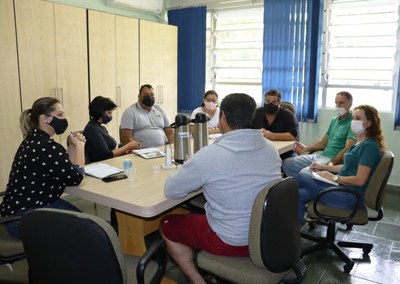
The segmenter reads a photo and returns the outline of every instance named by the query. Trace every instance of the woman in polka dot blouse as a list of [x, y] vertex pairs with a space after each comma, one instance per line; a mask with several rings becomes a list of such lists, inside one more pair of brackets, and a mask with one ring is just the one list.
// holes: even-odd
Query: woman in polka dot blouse
[[[52, 135], [64, 133], [68, 126], [68, 122], [61, 104], [56, 98], [44, 97], [35, 101], [31, 109], [24, 111], [21, 115], [21, 129], [25, 138], [20, 145], [14, 158], [4, 198], [0, 206], [0, 212], [1, 216], [21, 215], [30, 210], [41, 207], [48, 207], [79, 211], [75, 206], [60, 198], [66, 186], [72, 186], [79, 185], [85, 175], [83, 168], [85, 162], [84, 151], [85, 137], [78, 132], [70, 135], [68, 139], [68, 151], [61, 145], [53, 140]], [[19, 221], [14, 222], [6, 223], [6, 227], [10, 234], [17, 238], [21, 238], [18, 226]]]

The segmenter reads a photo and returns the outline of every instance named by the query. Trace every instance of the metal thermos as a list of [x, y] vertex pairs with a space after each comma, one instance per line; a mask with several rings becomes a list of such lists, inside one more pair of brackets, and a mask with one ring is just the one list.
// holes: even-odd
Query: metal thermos
[[194, 123], [194, 147], [193, 152], [195, 153], [203, 147], [208, 145], [208, 126], [207, 119], [208, 121], [206, 114], [200, 112], [195, 115]]
[[175, 118], [175, 122], [171, 124], [171, 127], [174, 128], [174, 158], [175, 162], [182, 164], [185, 160], [186, 156], [190, 156], [191, 152], [190, 135], [189, 128], [190, 118], [186, 115], [178, 114]]

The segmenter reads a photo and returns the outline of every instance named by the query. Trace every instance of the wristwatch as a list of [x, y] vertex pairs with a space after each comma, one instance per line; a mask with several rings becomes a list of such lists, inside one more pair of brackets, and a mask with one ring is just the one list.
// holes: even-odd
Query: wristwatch
[[339, 176], [340, 175], [334, 175], [333, 180], [334, 182], [338, 182]]

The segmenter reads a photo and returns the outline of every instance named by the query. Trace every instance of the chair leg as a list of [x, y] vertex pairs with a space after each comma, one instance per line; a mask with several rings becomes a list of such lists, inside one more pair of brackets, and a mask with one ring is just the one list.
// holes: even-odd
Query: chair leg
[[373, 247], [365, 246], [361, 245], [357, 243], [338, 241], [340, 242], [335, 242], [336, 230], [336, 226], [334, 222], [329, 222], [327, 229], [326, 236], [325, 238], [317, 236], [309, 235], [304, 233], [300, 233], [302, 237], [310, 240], [317, 243], [313, 245], [302, 250], [301, 257], [321, 249], [329, 248], [346, 263], [343, 268], [345, 272], [349, 273], [352, 269], [354, 265], [354, 261], [344, 253], [340, 247], [353, 247], [367, 249]]
[[332, 222], [327, 224], [327, 229], [326, 236], [324, 237], [316, 236], [303, 233], [301, 233], [301, 237], [308, 239], [316, 243], [317, 243], [310, 247], [308, 247], [302, 250], [301, 256], [303, 256], [311, 253], [321, 249], [328, 248], [333, 244], [335, 243], [336, 228], [335, 223]]
[[301, 237], [305, 238], [314, 242], [315, 242], [315, 244], [306, 248], [304, 248], [301, 252], [301, 258], [306, 255], [314, 252], [318, 250], [324, 249], [329, 247], [329, 245], [325, 238], [324, 238], [317, 236], [310, 235], [302, 233], [301, 232]]
[[358, 248], [363, 250], [364, 255], [368, 255], [369, 253], [372, 249], [373, 248], [373, 244], [367, 243], [349, 242], [347, 241], [339, 241], [338, 240], [337, 245], [341, 247]]
[[335, 243], [331, 243], [330, 245], [330, 249], [331, 249], [347, 264], [343, 266], [345, 273], [349, 273], [352, 269], [354, 265], [354, 261], [344, 253], [340, 247]]

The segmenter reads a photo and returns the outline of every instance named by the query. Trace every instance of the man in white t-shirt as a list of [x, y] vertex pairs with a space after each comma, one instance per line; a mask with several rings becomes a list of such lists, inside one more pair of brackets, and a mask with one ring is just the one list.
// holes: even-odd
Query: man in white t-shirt
[[123, 114], [121, 120], [121, 138], [123, 145], [132, 139], [141, 143], [142, 148], [155, 147], [159, 147], [165, 144], [165, 142], [172, 143], [173, 141], [173, 131], [165, 111], [158, 105], [154, 105], [155, 101], [155, 96], [153, 86], [146, 84], [141, 87], [138, 97], [138, 101], [126, 109]]

